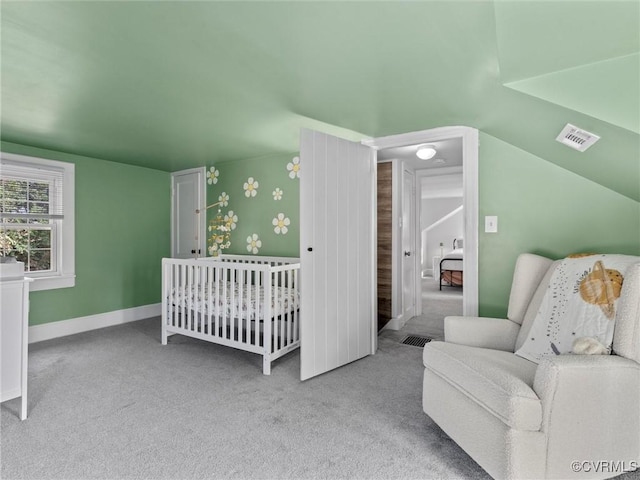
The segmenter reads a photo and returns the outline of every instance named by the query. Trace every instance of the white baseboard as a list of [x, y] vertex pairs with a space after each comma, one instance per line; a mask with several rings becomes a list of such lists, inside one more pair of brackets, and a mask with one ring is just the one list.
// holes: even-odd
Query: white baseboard
[[126, 323], [160, 315], [161, 313], [161, 303], [157, 303], [92, 315], [38, 325], [30, 326], [28, 334], [29, 338], [29, 343], [34, 343], [60, 337], [107, 327]]
[[387, 329], [392, 330], [399, 330], [405, 325], [406, 321], [403, 317], [403, 315], [400, 315], [400, 316], [393, 318], [387, 322], [387, 323], [383, 328], [383, 330]]

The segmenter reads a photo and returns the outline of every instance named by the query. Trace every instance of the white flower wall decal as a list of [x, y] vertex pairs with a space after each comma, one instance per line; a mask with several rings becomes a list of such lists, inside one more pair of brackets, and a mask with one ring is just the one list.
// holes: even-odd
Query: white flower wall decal
[[[295, 183], [300, 179], [301, 158], [299, 153], [275, 157], [268, 169], [264, 169], [262, 163], [258, 162], [247, 164], [245, 169], [236, 170], [206, 166], [207, 193], [208, 203], [219, 202], [215, 209], [207, 212], [207, 221], [209, 229], [207, 236], [207, 253], [214, 256], [230, 251], [235, 254], [241, 254], [257, 256], [263, 255], [273, 248], [282, 248], [288, 252], [292, 245], [289, 233], [297, 235], [298, 223], [298, 212], [291, 210], [286, 206], [297, 199], [299, 186]], [[269, 233], [269, 218], [271, 218], [273, 233]], [[270, 192], [275, 205], [268, 200]], [[239, 216], [244, 220], [239, 225]], [[243, 197], [248, 201], [238, 200]], [[217, 217], [212, 212], [217, 210]], [[227, 242], [234, 244], [227, 247]]]
[[300, 160], [298, 156], [297, 156], [292, 159], [292, 162], [287, 163], [287, 169], [289, 172], [288, 176], [292, 179], [299, 178], [300, 164]]
[[290, 220], [287, 216], [286, 218], [284, 213], [278, 213], [277, 217], [275, 217], [272, 221], [274, 228], [274, 232], [277, 234], [286, 234], [288, 231], [288, 227], [290, 224]]
[[243, 188], [245, 191], [245, 196], [249, 198], [251, 197], [255, 197], [257, 193], [257, 190], [259, 186], [259, 182], [252, 177], [249, 177], [247, 181], [247, 182], [244, 183]]
[[262, 246], [262, 243], [258, 235], [254, 233], [250, 236], [247, 237], [247, 251], [253, 254], [257, 254]]
[[224, 221], [229, 223], [231, 229], [235, 231], [236, 227], [238, 220], [238, 216], [233, 212], [235, 211], [231, 210], [224, 216]]
[[215, 184], [218, 182], [218, 178], [220, 173], [216, 168], [212, 166], [206, 173], [207, 181], [208, 184]]
[[[230, 228], [225, 225], [217, 225], [219, 226], [209, 225], [208, 227], [208, 231], [211, 232], [217, 231], [218, 233], [222, 233], [227, 232], [233, 229], [235, 229], [235, 224], [230, 224]], [[237, 216], [234, 215], [234, 216], [237, 221]], [[225, 215], [225, 220], [227, 220], [227, 218]], [[223, 243], [220, 241], [218, 241], [218, 243]]]

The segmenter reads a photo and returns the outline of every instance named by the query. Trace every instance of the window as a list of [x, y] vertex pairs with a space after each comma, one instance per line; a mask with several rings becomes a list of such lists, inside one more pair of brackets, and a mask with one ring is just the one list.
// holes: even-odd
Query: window
[[75, 282], [74, 265], [74, 164], [3, 153], [0, 165], [0, 256], [12, 256], [24, 263], [26, 275], [35, 280], [31, 287], [32, 291], [73, 286]]

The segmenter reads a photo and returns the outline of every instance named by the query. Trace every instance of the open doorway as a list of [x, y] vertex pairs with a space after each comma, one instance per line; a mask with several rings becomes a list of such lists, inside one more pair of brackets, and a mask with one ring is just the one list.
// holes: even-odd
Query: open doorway
[[[385, 332], [394, 331], [401, 335], [418, 335], [441, 339], [444, 334], [444, 317], [451, 315], [477, 315], [477, 131], [466, 127], [450, 127], [372, 140], [371, 144], [377, 151], [378, 165], [386, 164], [386, 169], [392, 173], [391, 215], [387, 223], [391, 225], [392, 286], [390, 290], [392, 298], [391, 318], [385, 325]], [[429, 158], [421, 159], [416, 156], [418, 149], [427, 143], [436, 150]], [[414, 309], [405, 304], [409, 297], [406, 292], [414, 288]], [[406, 240], [408, 231], [414, 240], [408, 246]], [[388, 239], [388, 231], [378, 233]]]
[[421, 315], [410, 321], [423, 329], [426, 335], [433, 338], [444, 338], [444, 316], [463, 315], [464, 267], [464, 204], [462, 174], [461, 167], [443, 167], [417, 171], [417, 179], [421, 194], [419, 199], [421, 212], [418, 220], [420, 232], [419, 239], [421, 274], [420, 282], [421, 294]]

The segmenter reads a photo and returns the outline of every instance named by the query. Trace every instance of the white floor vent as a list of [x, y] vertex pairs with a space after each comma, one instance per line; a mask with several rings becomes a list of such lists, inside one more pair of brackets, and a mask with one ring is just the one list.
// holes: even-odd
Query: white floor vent
[[594, 134], [579, 128], [571, 124], [567, 124], [557, 137], [556, 140], [568, 146], [581, 152], [583, 152], [601, 138]]

